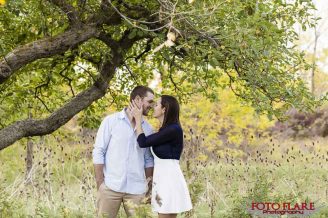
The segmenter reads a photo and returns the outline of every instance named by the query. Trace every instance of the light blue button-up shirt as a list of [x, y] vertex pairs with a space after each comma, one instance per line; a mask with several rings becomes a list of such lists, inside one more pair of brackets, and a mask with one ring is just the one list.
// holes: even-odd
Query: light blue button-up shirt
[[[104, 181], [106, 186], [115, 191], [120, 192], [134, 194], [142, 194], [146, 192], [147, 186], [145, 172], [145, 168], [152, 167], [154, 166], [154, 160], [149, 148], [140, 148], [136, 139], [136, 133], [131, 124], [124, 109], [120, 112], [115, 113], [106, 117], [102, 122], [98, 130], [93, 151], [93, 164], [104, 164]], [[152, 128], [146, 121], [142, 121], [142, 127], [146, 135], [152, 134]]]

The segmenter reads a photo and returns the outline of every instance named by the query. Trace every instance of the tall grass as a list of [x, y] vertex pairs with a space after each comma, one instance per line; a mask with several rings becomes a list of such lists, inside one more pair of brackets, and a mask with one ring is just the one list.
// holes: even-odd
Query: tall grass
[[[238, 152], [224, 146], [208, 149], [202, 143], [202, 138], [189, 131], [186, 136], [184, 152], [180, 162], [188, 183], [194, 207], [192, 211], [180, 215], [180, 217], [225, 217], [229, 218], [252, 217], [246, 210], [251, 201], [300, 202], [307, 200], [314, 201], [317, 206], [328, 204], [328, 147], [324, 138], [307, 139], [299, 141], [291, 140], [280, 141], [279, 137], [271, 138], [255, 138], [254, 142], [247, 145], [243, 150]], [[26, 140], [22, 140], [14, 145], [0, 152], [0, 217], [95, 217], [95, 209], [96, 192], [91, 153], [94, 140], [94, 132], [86, 134], [82, 132], [70, 133], [66, 131], [34, 139], [34, 153], [33, 166], [29, 176], [26, 176], [24, 159], [26, 155]], [[156, 217], [156, 214], [152, 213], [149, 205], [142, 205], [138, 210], [137, 217]], [[326, 206], [310, 217], [328, 217], [328, 210]], [[126, 217], [121, 208], [120, 217]]]

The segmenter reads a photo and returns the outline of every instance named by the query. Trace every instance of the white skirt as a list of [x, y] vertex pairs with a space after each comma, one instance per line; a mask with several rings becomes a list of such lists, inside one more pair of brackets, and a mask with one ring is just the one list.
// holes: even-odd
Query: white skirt
[[153, 211], [159, 213], [167, 214], [174, 213], [179, 213], [191, 210], [192, 209], [192, 205], [187, 185], [179, 164], [179, 160], [171, 159], [161, 159], [156, 156], [151, 147], [151, 151], [154, 157], [154, 167], [153, 182], [151, 203]]

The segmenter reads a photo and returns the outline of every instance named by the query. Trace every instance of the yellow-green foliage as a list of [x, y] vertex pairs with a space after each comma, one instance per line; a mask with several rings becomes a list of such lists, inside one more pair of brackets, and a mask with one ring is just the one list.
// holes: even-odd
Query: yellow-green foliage
[[203, 138], [204, 140], [203, 144], [210, 150], [226, 147], [229, 144], [238, 147], [243, 143], [250, 144], [254, 135], [265, 132], [267, 128], [273, 125], [275, 121], [271, 121], [264, 115], [258, 115], [253, 108], [247, 105], [243, 104], [241, 100], [237, 98], [229, 88], [218, 91], [217, 92], [218, 101], [213, 102], [198, 95], [193, 96], [187, 104], [182, 105], [181, 114], [181, 120], [185, 131], [192, 129], [193, 133]]

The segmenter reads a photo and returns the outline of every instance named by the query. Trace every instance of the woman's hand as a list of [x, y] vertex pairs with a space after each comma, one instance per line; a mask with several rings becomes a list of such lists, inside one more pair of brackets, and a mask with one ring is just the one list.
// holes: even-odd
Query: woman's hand
[[131, 104], [130, 102], [129, 108], [131, 112], [132, 115], [137, 123], [140, 122], [141, 124], [142, 116], [142, 105], [140, 105], [140, 102], [136, 102], [135, 100], [132, 100]]
[[143, 111], [143, 106], [141, 101], [139, 99], [138, 101], [132, 100], [132, 101], [129, 106], [129, 109], [132, 116], [135, 120], [136, 128], [136, 135], [138, 136], [143, 133], [142, 124], [141, 126]]

